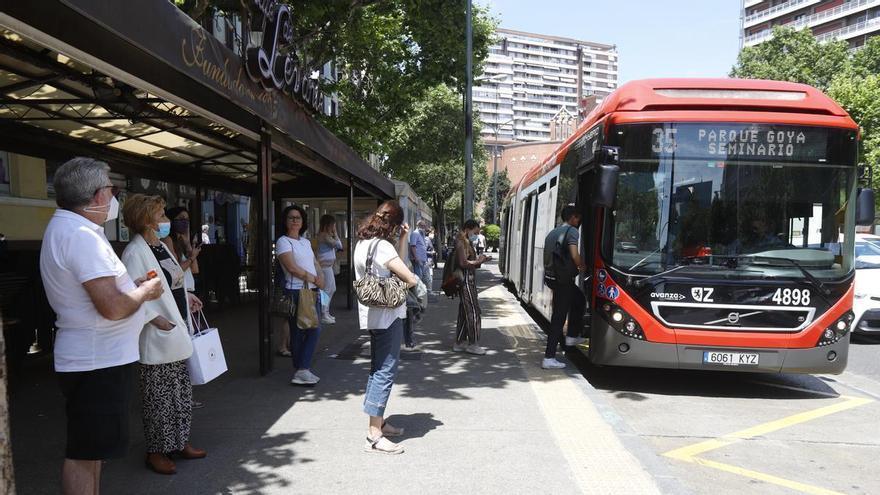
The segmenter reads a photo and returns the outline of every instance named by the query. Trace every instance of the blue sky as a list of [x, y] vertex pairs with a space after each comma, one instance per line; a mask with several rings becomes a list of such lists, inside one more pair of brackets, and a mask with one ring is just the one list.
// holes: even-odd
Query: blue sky
[[494, 17], [499, 18], [501, 27], [544, 34], [562, 36], [617, 45], [620, 58], [619, 67], [619, 82], [623, 83], [630, 80], [657, 77], [726, 77], [736, 58], [739, 48], [740, 0], [473, 0], [480, 5], [489, 5]]

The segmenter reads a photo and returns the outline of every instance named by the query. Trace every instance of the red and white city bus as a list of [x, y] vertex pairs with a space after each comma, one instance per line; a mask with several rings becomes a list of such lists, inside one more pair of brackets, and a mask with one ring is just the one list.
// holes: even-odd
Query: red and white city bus
[[580, 282], [588, 300], [589, 359], [596, 364], [629, 366], [774, 372], [839, 373], [845, 369], [852, 321], [855, 224], [873, 221], [873, 190], [858, 188], [858, 127], [843, 109], [821, 92], [807, 85], [770, 81], [723, 79], [664, 79], [635, 81], [621, 87], [592, 112], [573, 135], [515, 186], [503, 208], [501, 270], [523, 302], [550, 319], [551, 290], [543, 284], [544, 236], [559, 223], [562, 206], [574, 203], [582, 214], [581, 251], [592, 271]]

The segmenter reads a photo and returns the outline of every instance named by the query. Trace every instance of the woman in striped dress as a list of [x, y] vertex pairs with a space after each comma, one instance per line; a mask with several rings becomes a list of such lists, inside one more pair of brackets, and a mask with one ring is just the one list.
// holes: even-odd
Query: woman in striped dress
[[485, 255], [478, 256], [470, 240], [472, 236], [479, 234], [480, 230], [479, 223], [473, 219], [467, 220], [456, 238], [455, 250], [456, 264], [461, 269], [464, 279], [459, 292], [460, 301], [455, 343], [453, 347], [453, 351], [481, 355], [486, 354], [486, 349], [479, 345], [481, 325], [481, 312], [475, 280], [475, 270], [490, 258]]

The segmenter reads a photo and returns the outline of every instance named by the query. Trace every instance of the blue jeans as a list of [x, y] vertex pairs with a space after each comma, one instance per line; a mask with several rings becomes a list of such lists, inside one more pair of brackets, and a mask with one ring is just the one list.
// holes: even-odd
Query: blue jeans
[[420, 263], [420, 262], [416, 260], [412, 260], [412, 271], [417, 277], [421, 279], [422, 278], [422, 274], [424, 270], [424, 263]]
[[[288, 320], [290, 331], [290, 343], [293, 366], [295, 370], [302, 369], [310, 369], [321, 331], [320, 320], [318, 328], [312, 329], [301, 329], [297, 327], [296, 321], [296, 317], [290, 317]], [[297, 305], [299, 304], [300, 290], [296, 289], [289, 291]], [[320, 298], [316, 292], [316, 310], [319, 317], [322, 313]]]
[[403, 319], [397, 319], [386, 329], [369, 329], [371, 342], [371, 368], [367, 383], [363, 411], [369, 415], [383, 417], [393, 384], [397, 375], [403, 329]]

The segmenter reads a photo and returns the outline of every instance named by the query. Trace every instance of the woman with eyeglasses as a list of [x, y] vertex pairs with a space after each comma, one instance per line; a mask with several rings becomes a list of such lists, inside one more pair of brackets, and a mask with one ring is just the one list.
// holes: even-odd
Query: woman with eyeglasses
[[[308, 229], [306, 213], [300, 206], [294, 205], [286, 207], [281, 217], [284, 221], [285, 234], [278, 238], [275, 247], [276, 256], [285, 274], [285, 289], [291, 293], [294, 301], [299, 304], [301, 291], [306, 290], [316, 291], [324, 287], [324, 280], [321, 268], [316, 258], [310, 241], [302, 236]], [[295, 373], [290, 383], [297, 385], [316, 385], [320, 379], [311, 369], [313, 359], [321, 329], [320, 322], [317, 328], [309, 329], [302, 329], [297, 326], [296, 316], [288, 318], [290, 331], [290, 349]], [[316, 293], [316, 313], [322, 315], [320, 297]]]

